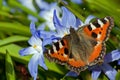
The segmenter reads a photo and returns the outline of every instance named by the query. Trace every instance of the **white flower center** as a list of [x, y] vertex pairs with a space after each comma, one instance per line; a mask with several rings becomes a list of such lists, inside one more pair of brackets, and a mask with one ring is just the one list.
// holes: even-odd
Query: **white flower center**
[[42, 47], [41, 46], [33, 45], [33, 48], [37, 50], [39, 52], [43, 51], [42, 50]]

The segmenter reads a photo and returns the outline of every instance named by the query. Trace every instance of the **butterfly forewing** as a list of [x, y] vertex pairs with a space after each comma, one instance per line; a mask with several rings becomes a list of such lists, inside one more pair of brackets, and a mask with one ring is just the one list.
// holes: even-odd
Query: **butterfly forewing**
[[86, 32], [86, 34], [94, 38], [98, 41], [106, 41], [114, 24], [113, 23], [113, 19], [110, 17], [104, 17], [106, 18], [98, 19], [95, 21], [84, 27], [84, 32]]

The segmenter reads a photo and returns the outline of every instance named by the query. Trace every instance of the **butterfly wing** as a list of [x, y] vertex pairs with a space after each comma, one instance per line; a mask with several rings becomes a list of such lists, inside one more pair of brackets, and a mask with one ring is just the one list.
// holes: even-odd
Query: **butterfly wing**
[[94, 38], [98, 41], [103, 42], [103, 41], [107, 41], [108, 38], [111, 30], [114, 24], [113, 21], [114, 20], [110, 17], [104, 17], [106, 18], [98, 19], [95, 21], [84, 27], [84, 32], [88, 35]]
[[51, 61], [53, 61], [60, 64], [64, 65], [68, 60], [69, 56], [68, 58], [68, 43], [65, 39], [61, 39], [63, 40], [59, 40], [58, 42], [52, 44], [51, 48], [46, 51], [48, 52], [45, 52], [46, 57]]

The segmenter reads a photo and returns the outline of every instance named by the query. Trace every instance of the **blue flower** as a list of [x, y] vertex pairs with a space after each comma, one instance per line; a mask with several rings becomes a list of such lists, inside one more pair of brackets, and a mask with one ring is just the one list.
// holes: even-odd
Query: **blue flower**
[[[101, 73], [103, 71], [107, 77], [111, 80], [115, 80], [115, 77], [117, 73], [117, 71], [109, 65], [109, 63], [120, 59], [120, 50], [115, 50], [110, 53], [106, 54], [104, 58], [104, 62], [100, 65], [97, 65], [89, 67], [89, 70], [92, 71], [92, 80], [97, 80], [97, 79]], [[77, 75], [77, 73], [73, 72], [70, 71], [70, 72], [65, 75], [67, 76], [71, 76], [76, 77]], [[73, 74], [75, 75], [71, 75], [71, 73]]]
[[61, 21], [59, 19], [56, 14], [56, 10], [54, 10], [54, 13], [53, 20], [55, 28], [56, 28], [57, 34], [56, 36], [62, 37], [61, 38], [67, 34], [69, 34], [69, 30], [71, 26], [72, 27], [76, 29], [77, 29], [80, 24], [80, 20], [75, 17], [74, 14], [72, 14], [69, 10], [64, 7], [62, 7], [63, 12], [62, 16]]
[[69, 71], [65, 76], [70, 76], [77, 77], [79, 75], [77, 73], [73, 71]]
[[[74, 14], [69, 11], [69, 10], [64, 7], [62, 7], [63, 12], [62, 16], [61, 21], [59, 19], [56, 14], [56, 10], [54, 10], [54, 14], [53, 19], [54, 25], [56, 29], [57, 33], [56, 36], [60, 37], [61, 38], [67, 34], [71, 33], [69, 31], [70, 27], [74, 28], [76, 31], [81, 25], [82, 27], [84, 23], [80, 20], [74, 16]], [[89, 23], [90, 20], [94, 18], [95, 17], [91, 15], [86, 19], [85, 24]]]
[[[50, 30], [55, 30], [54, 24], [53, 24], [53, 12], [54, 12], [54, 9], [57, 9], [57, 15], [60, 15], [61, 11], [60, 11], [60, 8], [57, 6], [57, 3], [51, 3], [51, 4], [46, 5], [46, 8], [44, 7], [44, 9], [42, 9], [39, 14], [43, 18], [46, 20], [43, 24], [44, 24], [50, 28]], [[41, 3], [42, 4], [42, 3]], [[40, 4], [39, 4], [40, 5]], [[42, 6], [42, 5], [41, 5]], [[45, 6], [45, 5], [44, 6]]]
[[[38, 13], [40, 16], [41, 17], [46, 21], [41, 24], [43, 24], [48, 27], [49, 27], [50, 30], [55, 30], [55, 28], [53, 24], [53, 13], [54, 9], [57, 9], [57, 13], [59, 16], [60, 11], [61, 13], [59, 6], [58, 8], [57, 3], [53, 2], [55, 3], [47, 3], [46, 1], [42, 0], [35, 0], [35, 2], [39, 8], [40, 10], [40, 12]], [[35, 12], [37, 12], [37, 11], [33, 4], [33, 0], [24, 0], [26, 1], [22, 0], [19, 0], [23, 5]], [[32, 21], [36, 22], [39, 20], [37, 18], [31, 15], [28, 15], [28, 19]]]
[[120, 65], [120, 60], [118, 60], [118, 65]]
[[45, 69], [46, 71], [47, 69], [47, 68], [44, 62], [44, 58], [43, 54], [44, 48], [43, 43], [40, 38], [39, 36], [39, 32], [38, 34], [39, 30], [36, 30], [34, 23], [31, 23], [30, 28], [32, 35], [32, 36], [29, 40], [28, 42], [30, 45], [31, 46], [20, 50], [19, 53], [21, 56], [25, 56], [31, 54], [33, 54], [32, 58], [31, 58], [29, 63], [28, 66], [29, 71], [32, 77], [34, 77], [34, 80], [36, 80], [37, 76], [38, 71], [37, 73], [38, 65], [39, 65]]
[[[56, 31], [56, 32], [52, 30], [50, 31], [45, 31], [44, 29], [46, 25], [47, 24], [42, 24], [38, 27], [37, 32], [37, 33], [39, 36], [39, 37], [43, 39], [43, 44], [44, 46], [48, 44], [52, 44], [51, 43], [58, 40], [67, 34], [69, 34], [69, 30], [71, 26], [72, 27], [76, 29], [79, 29], [77, 28], [81, 25], [83, 25], [83, 24], [79, 19], [74, 16], [74, 14], [73, 14], [68, 10], [64, 7], [62, 7], [63, 13], [61, 20], [62, 21], [58, 20], [61, 18], [57, 17], [56, 9], [55, 11], [54, 9], [54, 13], [53, 20]], [[95, 18], [93, 16], [89, 16], [86, 20], [85, 23], [89, 21], [93, 18]], [[36, 27], [35, 26], [33, 23], [30, 25], [34, 26], [34, 27], [31, 27], [34, 28]], [[36, 32], [35, 29], [34, 31]]]
[[36, 4], [38, 5], [41, 10], [49, 10], [49, 5], [48, 7], [49, 4], [43, 0], [35, 0]]
[[97, 80], [97, 79], [99, 76], [102, 70], [104, 72], [107, 77], [111, 80], [115, 80], [115, 77], [117, 73], [118, 72], [107, 63], [109, 63], [120, 59], [120, 50], [115, 50], [113, 51], [112, 52], [105, 55], [103, 64], [99, 66], [100, 65], [95, 66], [92, 70], [92, 78], [93, 80]]
[[[33, 4], [33, 0], [18, 0], [22, 5], [35, 12], [37, 12], [37, 11]], [[33, 17], [35, 16], [29, 15], [28, 14], [28, 19], [32, 21], [37, 22], [38, 21], [37, 18]]]
[[19, 2], [20, 2], [25, 6], [33, 11], [37, 12], [36, 11], [36, 10], [33, 4], [33, 0], [19, 0]]
[[30, 26], [31, 26], [31, 30], [33, 35], [35, 34], [40, 38], [42, 39], [42, 45], [44, 46], [50, 44], [55, 41], [59, 40], [60, 38], [55, 36], [56, 32], [54, 31], [45, 31], [45, 24], [40, 25], [36, 31], [35, 26], [35, 24], [32, 22]]

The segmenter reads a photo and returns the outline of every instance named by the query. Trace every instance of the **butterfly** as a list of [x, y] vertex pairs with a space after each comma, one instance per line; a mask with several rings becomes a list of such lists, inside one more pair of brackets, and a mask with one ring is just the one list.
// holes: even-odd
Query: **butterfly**
[[75, 72], [79, 74], [80, 72], [85, 70], [86, 69], [90, 66], [92, 66], [100, 63], [103, 62], [103, 59], [106, 52], [106, 47], [105, 42], [107, 41], [110, 34], [111, 30], [114, 25], [113, 20], [110, 16], [99, 19], [96, 19], [96, 20], [86, 25], [80, 27], [76, 30], [73, 28], [71, 26], [70, 30], [69, 28], [70, 34], [64, 36], [63, 38], [52, 44], [51, 48], [46, 50], [45, 54], [47, 58], [51, 61], [53, 61], [62, 65], [66, 65], [70, 70]]

